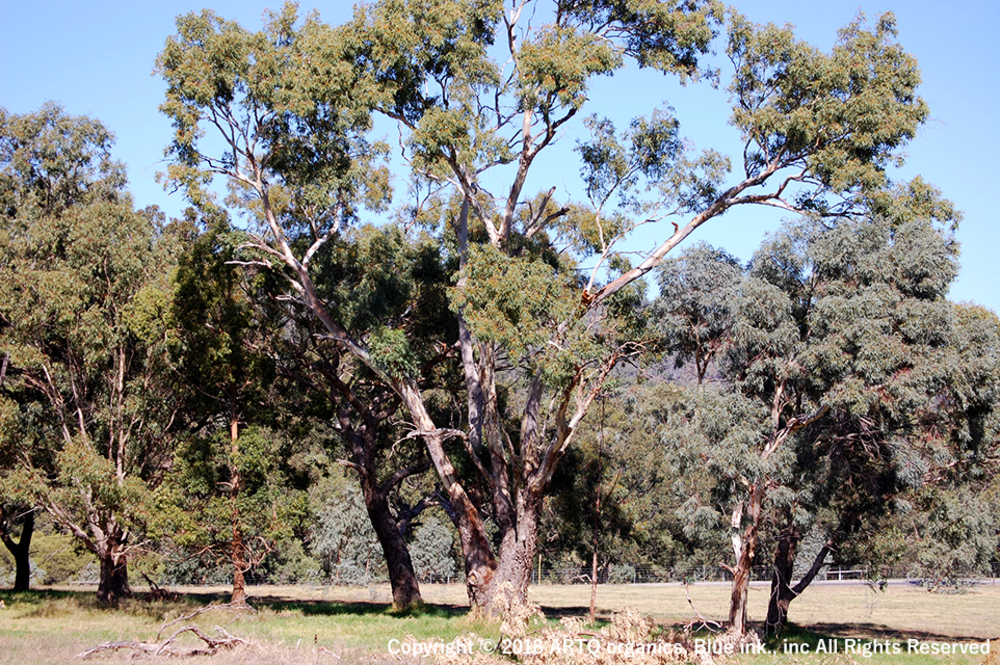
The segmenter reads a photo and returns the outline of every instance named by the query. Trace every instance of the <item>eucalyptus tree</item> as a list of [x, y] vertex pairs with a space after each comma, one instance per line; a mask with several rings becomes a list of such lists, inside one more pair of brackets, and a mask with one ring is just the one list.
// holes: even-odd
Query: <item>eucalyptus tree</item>
[[[407, 542], [411, 524], [429, 507], [441, 502], [433, 484], [424, 479], [431, 467], [426, 451], [406, 426], [398, 394], [367, 367], [329, 338], [327, 330], [307, 311], [296, 310], [294, 333], [282, 354], [279, 374], [306, 388], [312, 399], [311, 416], [324, 419], [343, 444], [336, 449], [339, 463], [352, 470], [359, 483], [366, 510], [384, 556], [396, 608], [406, 608], [422, 603], [416, 573]], [[454, 361], [447, 350], [456, 333], [447, 307], [448, 272], [436, 243], [427, 238], [410, 238], [397, 226], [376, 227], [365, 225], [347, 231], [330, 242], [327, 252], [317, 256], [314, 271], [317, 293], [328, 305], [330, 314], [354, 336], [365, 338], [380, 367], [395, 372], [418, 375], [429, 383], [433, 378], [454, 375]], [[435, 399], [433, 408], [442, 417], [454, 410], [449, 399]]]
[[889, 520], [874, 524], [876, 543], [881, 532], [895, 533], [903, 545], [895, 551], [912, 572], [935, 585], [954, 587], [967, 580], [993, 574], [990, 568], [1000, 550], [1000, 516], [995, 509], [1000, 496], [1000, 320], [994, 312], [972, 304], [955, 305], [947, 365], [951, 372], [939, 397], [935, 417], [938, 422], [934, 465], [927, 467], [922, 486], [898, 498], [905, 519], [892, 524]]
[[[878, 214], [844, 218], [830, 228], [813, 218], [790, 224], [761, 247], [731, 301], [732, 325], [721, 366], [732, 387], [696, 401], [693, 410], [683, 415], [697, 432], [678, 436], [675, 443], [692, 464], [705, 463], [720, 476], [711, 505], [728, 505], [734, 558], [730, 626], [735, 632], [746, 632], [746, 605], [749, 577], [760, 550], [760, 531], [767, 525], [780, 530], [775, 548], [768, 628], [777, 630], [783, 625], [789, 603], [807, 587], [828, 554], [892, 508], [894, 497], [920, 486], [940, 463], [954, 428], [951, 411], [943, 407], [954, 374], [965, 371], [954, 350], [954, 306], [944, 297], [957, 272], [957, 247], [951, 235], [958, 214], [930, 188], [918, 181], [873, 197]], [[809, 525], [818, 526], [826, 539], [809, 570], [796, 586], [791, 585], [793, 566], [802, 534]]]
[[[827, 553], [862, 533], [865, 523], [897, 509], [897, 494], [929, 483], [944, 460], [955, 453], [956, 409], [944, 405], [955, 398], [955, 378], [970, 366], [956, 356], [958, 331], [954, 305], [946, 300], [947, 289], [957, 273], [957, 246], [951, 235], [960, 215], [920, 180], [888, 192], [876, 206], [878, 215], [804, 238], [804, 248], [792, 249], [796, 241], [786, 237], [762, 251], [755, 262], [755, 276], [791, 296], [784, 306], [799, 334], [798, 348], [790, 347], [785, 357], [799, 359], [786, 370], [765, 369], [761, 376], [743, 354], [739, 383], [744, 388], [752, 386], [756, 398], [775, 404], [782, 387], [790, 393], [782, 398], [829, 413], [799, 438], [794, 461], [788, 464], [796, 480], [783, 483], [792, 491], [774, 502], [783, 515], [776, 549], [768, 628], [775, 631], [783, 625], [789, 603], [807, 586]], [[790, 586], [796, 549], [802, 535], [796, 529], [824, 508], [828, 511], [824, 543], [805, 576], [795, 587]]]
[[[666, 108], [636, 119], [624, 133], [598, 117], [585, 122], [593, 137], [578, 146], [586, 201], [558, 202], [550, 184], [534, 184], [534, 166], [569, 124], [580, 119], [592, 77], [620, 72], [628, 61], [688, 80], [715, 75], [698, 64], [722, 24], [721, 6], [711, 2], [513, 2], [509, 6], [496, 0], [387, 0], [359, 8], [349, 24], [333, 30], [311, 16], [297, 26], [294, 10], [287, 7], [256, 34], [207, 12], [181, 17], [157, 64], [169, 87], [163, 109], [175, 122], [170, 178], [197, 202], [207, 196], [205, 183], [217, 173], [233, 184], [232, 203], [250, 212], [261, 262], [281, 271], [290, 282], [289, 296], [321, 323], [330, 340], [391, 388], [428, 451], [462, 542], [471, 602], [485, 609], [505, 582], [523, 597], [536, 544], [538, 516], [553, 474], [614, 365], [643, 349], [645, 327], [635, 319], [641, 279], [696, 228], [736, 206], [757, 204], [843, 215], [885, 183], [885, 170], [928, 113], [914, 90], [919, 81], [915, 60], [897, 44], [891, 14], [869, 27], [859, 20], [847, 26], [829, 55], [796, 40], [790, 29], [755, 25], [734, 13], [728, 20], [733, 122], [745, 139], [742, 169], [727, 188], [729, 160], [715, 152], [695, 153], [681, 137], [678, 122]], [[387, 204], [386, 173], [378, 162], [389, 146], [363, 140], [375, 113], [395, 121], [416, 200], [403, 217], [414, 226], [431, 225], [457, 258], [459, 272], [452, 297], [465, 404], [462, 422], [439, 422], [427, 404], [429, 382], [411, 369], [379, 361], [385, 347], [347, 329], [317, 290], [313, 268], [330, 240], [342, 234], [364, 203], [378, 210]], [[660, 245], [634, 267], [619, 247], [643, 222], [659, 222]], [[477, 505], [457, 470], [461, 459], [471, 460], [488, 502]], [[484, 526], [484, 511], [498, 526], [499, 547], [495, 550]], [[405, 330], [394, 328], [394, 354], [409, 348]], [[504, 393], [515, 384], [526, 388], [524, 400], [505, 400]], [[201, 140], [207, 127], [222, 144]]]
[[127, 574], [128, 555], [142, 543], [138, 529], [149, 486], [158, 482], [171, 451], [175, 401], [162, 379], [162, 334], [152, 325], [165, 288], [171, 243], [158, 239], [158, 218], [154, 212], [136, 212], [125, 189], [124, 167], [110, 158], [112, 136], [98, 121], [69, 115], [52, 103], [34, 114], [18, 115], [0, 112], [0, 198], [2, 205], [0, 244], [0, 339], [6, 372], [3, 385], [5, 450], [4, 488], [7, 496], [41, 508], [99, 558], [100, 566], [99, 600], [106, 602], [130, 593]]

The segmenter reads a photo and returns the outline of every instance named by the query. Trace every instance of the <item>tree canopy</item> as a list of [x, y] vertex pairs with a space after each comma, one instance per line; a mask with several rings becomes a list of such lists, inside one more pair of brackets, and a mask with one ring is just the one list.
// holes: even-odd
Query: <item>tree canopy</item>
[[0, 338], [6, 371], [2, 397], [4, 405], [5, 494], [41, 507], [96, 554], [101, 564], [100, 599], [107, 601], [129, 593], [126, 564], [128, 554], [142, 541], [135, 528], [142, 515], [146, 484], [157, 484], [169, 459], [176, 405], [162, 370], [163, 336], [155, 322], [165, 285], [171, 243], [161, 240], [155, 211], [136, 212], [124, 187], [123, 168], [109, 158], [111, 135], [98, 121], [68, 115], [53, 104], [36, 113], [23, 116], [0, 114], [4, 210], [0, 257], [4, 277], [0, 286]]
[[[887, 169], [903, 159], [900, 151], [926, 117], [915, 60], [897, 43], [893, 16], [848, 24], [830, 54], [797, 40], [791, 29], [756, 25], [714, 3], [517, 3], [398, 0], [363, 5], [348, 24], [331, 29], [312, 15], [300, 22], [292, 5], [271, 16], [261, 33], [252, 33], [207, 11], [181, 17], [157, 64], [169, 88], [163, 110], [175, 123], [169, 178], [197, 205], [214, 207], [205, 185], [215, 173], [226, 177], [232, 192], [226, 203], [249, 217], [256, 263], [280, 272], [288, 281], [290, 301], [316, 318], [334, 343], [366, 368], [398, 398], [439, 475], [449, 510], [460, 532], [471, 601], [488, 609], [495, 587], [507, 581], [524, 594], [543, 500], [558, 465], [614, 366], [653, 348], [642, 319], [640, 278], [661, 263], [668, 252], [705, 222], [736, 206], [757, 203], [832, 221], [878, 206], [895, 207]], [[344, 302], [320, 292], [314, 267], [364, 208], [382, 215], [388, 202], [386, 145], [367, 137], [378, 116], [395, 121], [414, 203], [403, 208], [399, 221], [411, 232], [425, 227], [458, 265], [450, 304], [459, 335], [455, 350], [464, 389], [420, 373], [406, 358], [418, 345], [399, 323], [377, 334], [351, 330], [342, 316]], [[746, 143], [735, 179], [728, 158], [714, 151], [695, 152], [683, 139], [678, 121], [666, 107], [635, 119], [624, 133], [597, 116], [583, 121], [592, 136], [577, 147], [587, 200], [556, 202], [555, 189], [536, 185], [531, 166], [586, 105], [589, 81], [621, 70], [628, 60], [687, 80], [718, 76], [699, 60], [723, 30], [732, 71], [727, 73], [734, 123]], [[660, 235], [659, 246], [634, 266], [620, 245], [641, 224], [661, 222], [680, 219]], [[460, 421], [443, 426], [427, 400], [432, 387], [456, 391], [465, 404]], [[490, 546], [483, 516], [499, 525], [499, 547]], [[473, 502], [469, 489], [480, 482], [488, 503]], [[470, 479], [459, 473], [467, 456], [476, 472]], [[223, 146], [203, 140], [203, 127], [215, 132]]]

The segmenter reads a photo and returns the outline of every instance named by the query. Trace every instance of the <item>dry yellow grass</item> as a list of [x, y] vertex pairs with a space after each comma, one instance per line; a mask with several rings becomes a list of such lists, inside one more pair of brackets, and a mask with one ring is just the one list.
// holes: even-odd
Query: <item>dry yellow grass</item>
[[[874, 634], [880, 631], [981, 639], [1000, 638], [1000, 584], [978, 586], [966, 593], [954, 594], [931, 593], [914, 585], [894, 584], [881, 591], [874, 591], [864, 584], [814, 584], [791, 604], [790, 617], [794, 623], [804, 626], [821, 627], [821, 632], [856, 635], [860, 629]], [[597, 598], [599, 612], [604, 615], [629, 607], [668, 623], [689, 621], [695, 616], [685, 596], [685, 587], [677, 585], [600, 585]], [[378, 585], [371, 588], [271, 587], [252, 587], [251, 597], [282, 599], [389, 603], [391, 596], [388, 585]], [[589, 607], [590, 587], [583, 585], [544, 585], [532, 585], [529, 594], [532, 601], [552, 610], [583, 611]], [[705, 617], [725, 619], [728, 614], [730, 586], [719, 584], [695, 584], [687, 588], [694, 606]], [[424, 585], [420, 591], [428, 604], [468, 606], [464, 584]], [[769, 586], [754, 584], [751, 588], [749, 611], [751, 621], [763, 621], [766, 614]], [[206, 591], [184, 588], [180, 591]], [[216, 592], [225, 593], [226, 589], [220, 587]]]
[[[882, 630], [984, 639], [1000, 637], [1000, 585], [983, 585], [963, 594], [937, 594], [909, 585], [891, 585], [884, 591], [872, 591], [867, 585], [812, 585], [792, 604], [790, 614], [795, 623], [806, 626], [824, 625], [845, 630], [855, 627], [873, 631]], [[600, 585], [597, 599], [599, 611], [604, 615], [631, 606], [664, 622], [680, 622], [692, 619], [694, 614], [685, 596], [685, 587], [674, 585]], [[353, 602], [388, 602], [390, 595], [388, 586], [377, 586], [372, 589], [317, 589], [305, 587], [257, 587], [252, 595], [317, 600], [326, 599]], [[589, 606], [590, 588], [583, 585], [534, 585], [530, 591], [530, 600], [547, 608], [582, 611]], [[691, 600], [702, 615], [722, 619], [728, 615], [729, 586], [700, 584], [688, 587]], [[422, 590], [425, 601], [432, 604], [468, 605], [464, 585], [425, 585]], [[763, 621], [766, 612], [769, 588], [765, 585], [753, 585], [748, 612], [752, 621]]]
[[[415, 635], [418, 640], [438, 636], [446, 640], [470, 630], [461, 612], [411, 616], [390, 616], [383, 610], [390, 597], [388, 588], [250, 587], [251, 602], [265, 610], [232, 624], [232, 633], [251, 639], [253, 646], [219, 654], [206, 661], [216, 665], [281, 665], [287, 663], [400, 663], [382, 646], [388, 638]], [[952, 595], [933, 594], [909, 585], [892, 585], [883, 592], [874, 592], [864, 585], [814, 585], [792, 604], [791, 620], [820, 634], [844, 637], [920, 638], [926, 640], [1000, 638], [1000, 586], [979, 586], [968, 593]], [[136, 603], [128, 612], [97, 609], [91, 601], [93, 589], [74, 588], [76, 594], [20, 605], [15, 603], [0, 611], [0, 664], [56, 665], [69, 662], [82, 650], [104, 641], [126, 639], [153, 640], [168, 608]], [[686, 622], [695, 616], [681, 585], [606, 585], [598, 588], [598, 605], [601, 616], [630, 606], [665, 623]], [[531, 588], [531, 599], [557, 615], [586, 612], [590, 590], [587, 586], [540, 585]], [[722, 619], [727, 613], [729, 590], [727, 585], [699, 584], [688, 588], [692, 603], [702, 615]], [[431, 605], [467, 606], [463, 584], [423, 586], [424, 599]], [[768, 587], [753, 586], [749, 611], [752, 621], [761, 621], [766, 611]], [[104, 655], [95, 661], [115, 665], [133, 661], [127, 652]], [[227, 589], [190, 588], [177, 591], [201, 594], [216, 592], [224, 600]], [[207, 633], [216, 621], [228, 626], [229, 618], [201, 616]], [[784, 658], [780, 663], [815, 663], [815, 659]], [[331, 603], [374, 603], [339, 608]], [[188, 611], [180, 603], [168, 616]], [[180, 662], [161, 658], [142, 662]]]
[[[935, 594], [912, 585], [891, 585], [884, 591], [873, 591], [866, 585], [814, 584], [792, 603], [789, 617], [794, 623], [805, 626], [828, 626], [823, 632], [849, 632], [887, 630], [908, 633], [984, 639], [1000, 637], [1000, 585], [984, 585], [962, 594]], [[650, 586], [608, 585], [598, 587], [597, 606], [607, 613], [628, 606], [667, 622], [688, 621], [694, 616], [682, 586]], [[589, 607], [590, 588], [583, 586], [558, 586], [543, 585], [532, 588], [531, 597], [536, 603], [555, 608]], [[701, 615], [722, 619], [727, 618], [730, 588], [726, 585], [701, 585], [689, 586], [690, 599]], [[769, 589], [768, 585], [752, 585], [748, 611], [751, 621], [763, 621], [766, 615]]]

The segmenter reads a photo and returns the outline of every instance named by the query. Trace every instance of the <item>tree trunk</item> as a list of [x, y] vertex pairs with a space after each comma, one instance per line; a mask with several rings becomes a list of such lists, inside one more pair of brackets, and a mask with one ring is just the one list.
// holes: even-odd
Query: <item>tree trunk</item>
[[750, 563], [752, 559], [747, 548], [741, 556], [734, 570], [733, 575], [729, 621], [729, 631], [740, 636], [745, 635], [747, 628], [747, 606], [750, 575]]
[[359, 398], [349, 385], [343, 382], [335, 372], [324, 372], [332, 388], [344, 398], [343, 403], [337, 405], [337, 416], [341, 426], [341, 436], [354, 461], [349, 465], [356, 471], [369, 519], [381, 547], [386, 564], [393, 596], [393, 607], [397, 610], [406, 610], [423, 604], [412, 562], [403, 534], [410, 521], [423, 509], [423, 500], [398, 520], [389, 507], [389, 497], [396, 486], [411, 474], [426, 470], [429, 466], [417, 465], [399, 470], [383, 483], [379, 483], [376, 463], [379, 447], [378, 428], [397, 408], [393, 407], [375, 416]]
[[[591, 591], [589, 611], [589, 618], [591, 623], [596, 622], [596, 603], [598, 580], [598, 555], [600, 524], [601, 498], [600, 493], [600, 484], [598, 484], [592, 528], [592, 551], [591, 574]], [[599, 464], [599, 475], [601, 469]]]
[[100, 569], [100, 578], [97, 596], [99, 602], [106, 605], [115, 603], [119, 599], [133, 596], [128, 582], [127, 559], [121, 544], [113, 543], [99, 555]]
[[[783, 628], [786, 622], [790, 603], [806, 589], [824, 564], [827, 555], [833, 548], [833, 541], [828, 539], [815, 558], [810, 569], [796, 585], [790, 586], [796, 548], [801, 539], [797, 530], [792, 527], [787, 527], [783, 530], [775, 555], [775, 575], [772, 584], [765, 629], [768, 635], [777, 635]], [[788, 534], [789, 539], [795, 539], [782, 550], [787, 531], [794, 529], [794, 534]]]
[[457, 477], [457, 473], [444, 447], [444, 436], [437, 428], [425, 406], [415, 383], [399, 381], [394, 385], [414, 424], [424, 440], [428, 453], [440, 479], [449, 504], [448, 513], [458, 531], [463, 551], [468, 597], [473, 608], [485, 609], [489, 607], [492, 597], [492, 581], [498, 564], [493, 555], [488, 536], [479, 511]]
[[776, 635], [785, 623], [789, 604], [796, 595], [790, 586], [798, 545], [801, 539], [801, 535], [794, 523], [789, 523], [781, 531], [775, 551], [768, 611], [765, 627], [765, 633], [769, 635]]
[[4, 544], [15, 560], [15, 580], [13, 591], [28, 591], [30, 587], [30, 560], [29, 551], [34, 525], [34, 511], [28, 511], [23, 520], [20, 538], [16, 544], [5, 529], [2, 536]]
[[236, 465], [239, 452], [239, 437], [238, 418], [233, 405], [231, 412], [230, 428], [231, 432], [231, 448], [230, 465], [231, 469], [230, 490], [232, 536], [231, 551], [231, 562], [234, 568], [231, 604], [236, 605], [246, 605], [246, 596], [244, 572], [246, 568], [246, 551], [243, 539], [238, 504], [238, 495], [240, 487], [240, 472]]
[[592, 553], [591, 570], [591, 589], [589, 611], [589, 619], [592, 624], [596, 621], [596, 604], [598, 580], [598, 553], [595, 542], [595, 546]]
[[737, 559], [736, 565], [732, 570], [733, 577], [729, 621], [729, 632], [739, 636], [745, 635], [747, 631], [747, 605], [750, 579], [758, 541], [758, 523], [764, 496], [763, 490], [756, 485], [751, 485], [748, 502], [748, 523], [741, 540], [738, 534], [743, 515], [740, 507], [734, 513], [732, 527], [734, 531], [734, 548]]
[[387, 496], [369, 479], [360, 474], [363, 494], [369, 518], [380, 544], [386, 561], [393, 598], [393, 609], [404, 610], [421, 606], [423, 602], [407, 545], [390, 510]]
[[[242, 568], [234, 562], [233, 589], [230, 602], [234, 605], [246, 605], [246, 594], [244, 572]], [[234, 550], [237, 544], [234, 540]]]
[[516, 524], [505, 533], [501, 543], [496, 567], [488, 584], [481, 589], [478, 599], [479, 603], [478, 607], [488, 613], [496, 613], [495, 600], [515, 599], [520, 602], [526, 602], [531, 578], [532, 567], [537, 547], [538, 522], [541, 514], [542, 495], [530, 493], [525, 489], [516, 507]]

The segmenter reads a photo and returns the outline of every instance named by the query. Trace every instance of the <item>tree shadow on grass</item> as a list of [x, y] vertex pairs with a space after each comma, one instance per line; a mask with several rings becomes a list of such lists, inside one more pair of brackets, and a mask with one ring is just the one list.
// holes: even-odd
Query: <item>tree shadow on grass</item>
[[14, 602], [32, 604], [37, 604], [49, 600], [72, 598], [82, 595], [81, 592], [68, 590], [34, 589], [16, 592], [6, 589], [0, 592], [0, 599], [4, 600], [8, 605]]
[[436, 605], [426, 604], [422, 606], [394, 612], [390, 604], [384, 603], [357, 601], [353, 602], [342, 602], [326, 600], [288, 600], [275, 596], [257, 596], [250, 599], [250, 605], [259, 608], [266, 608], [273, 611], [298, 611], [307, 616], [381, 615], [400, 617], [434, 617], [449, 618], [466, 615], [469, 608], [457, 605]]

